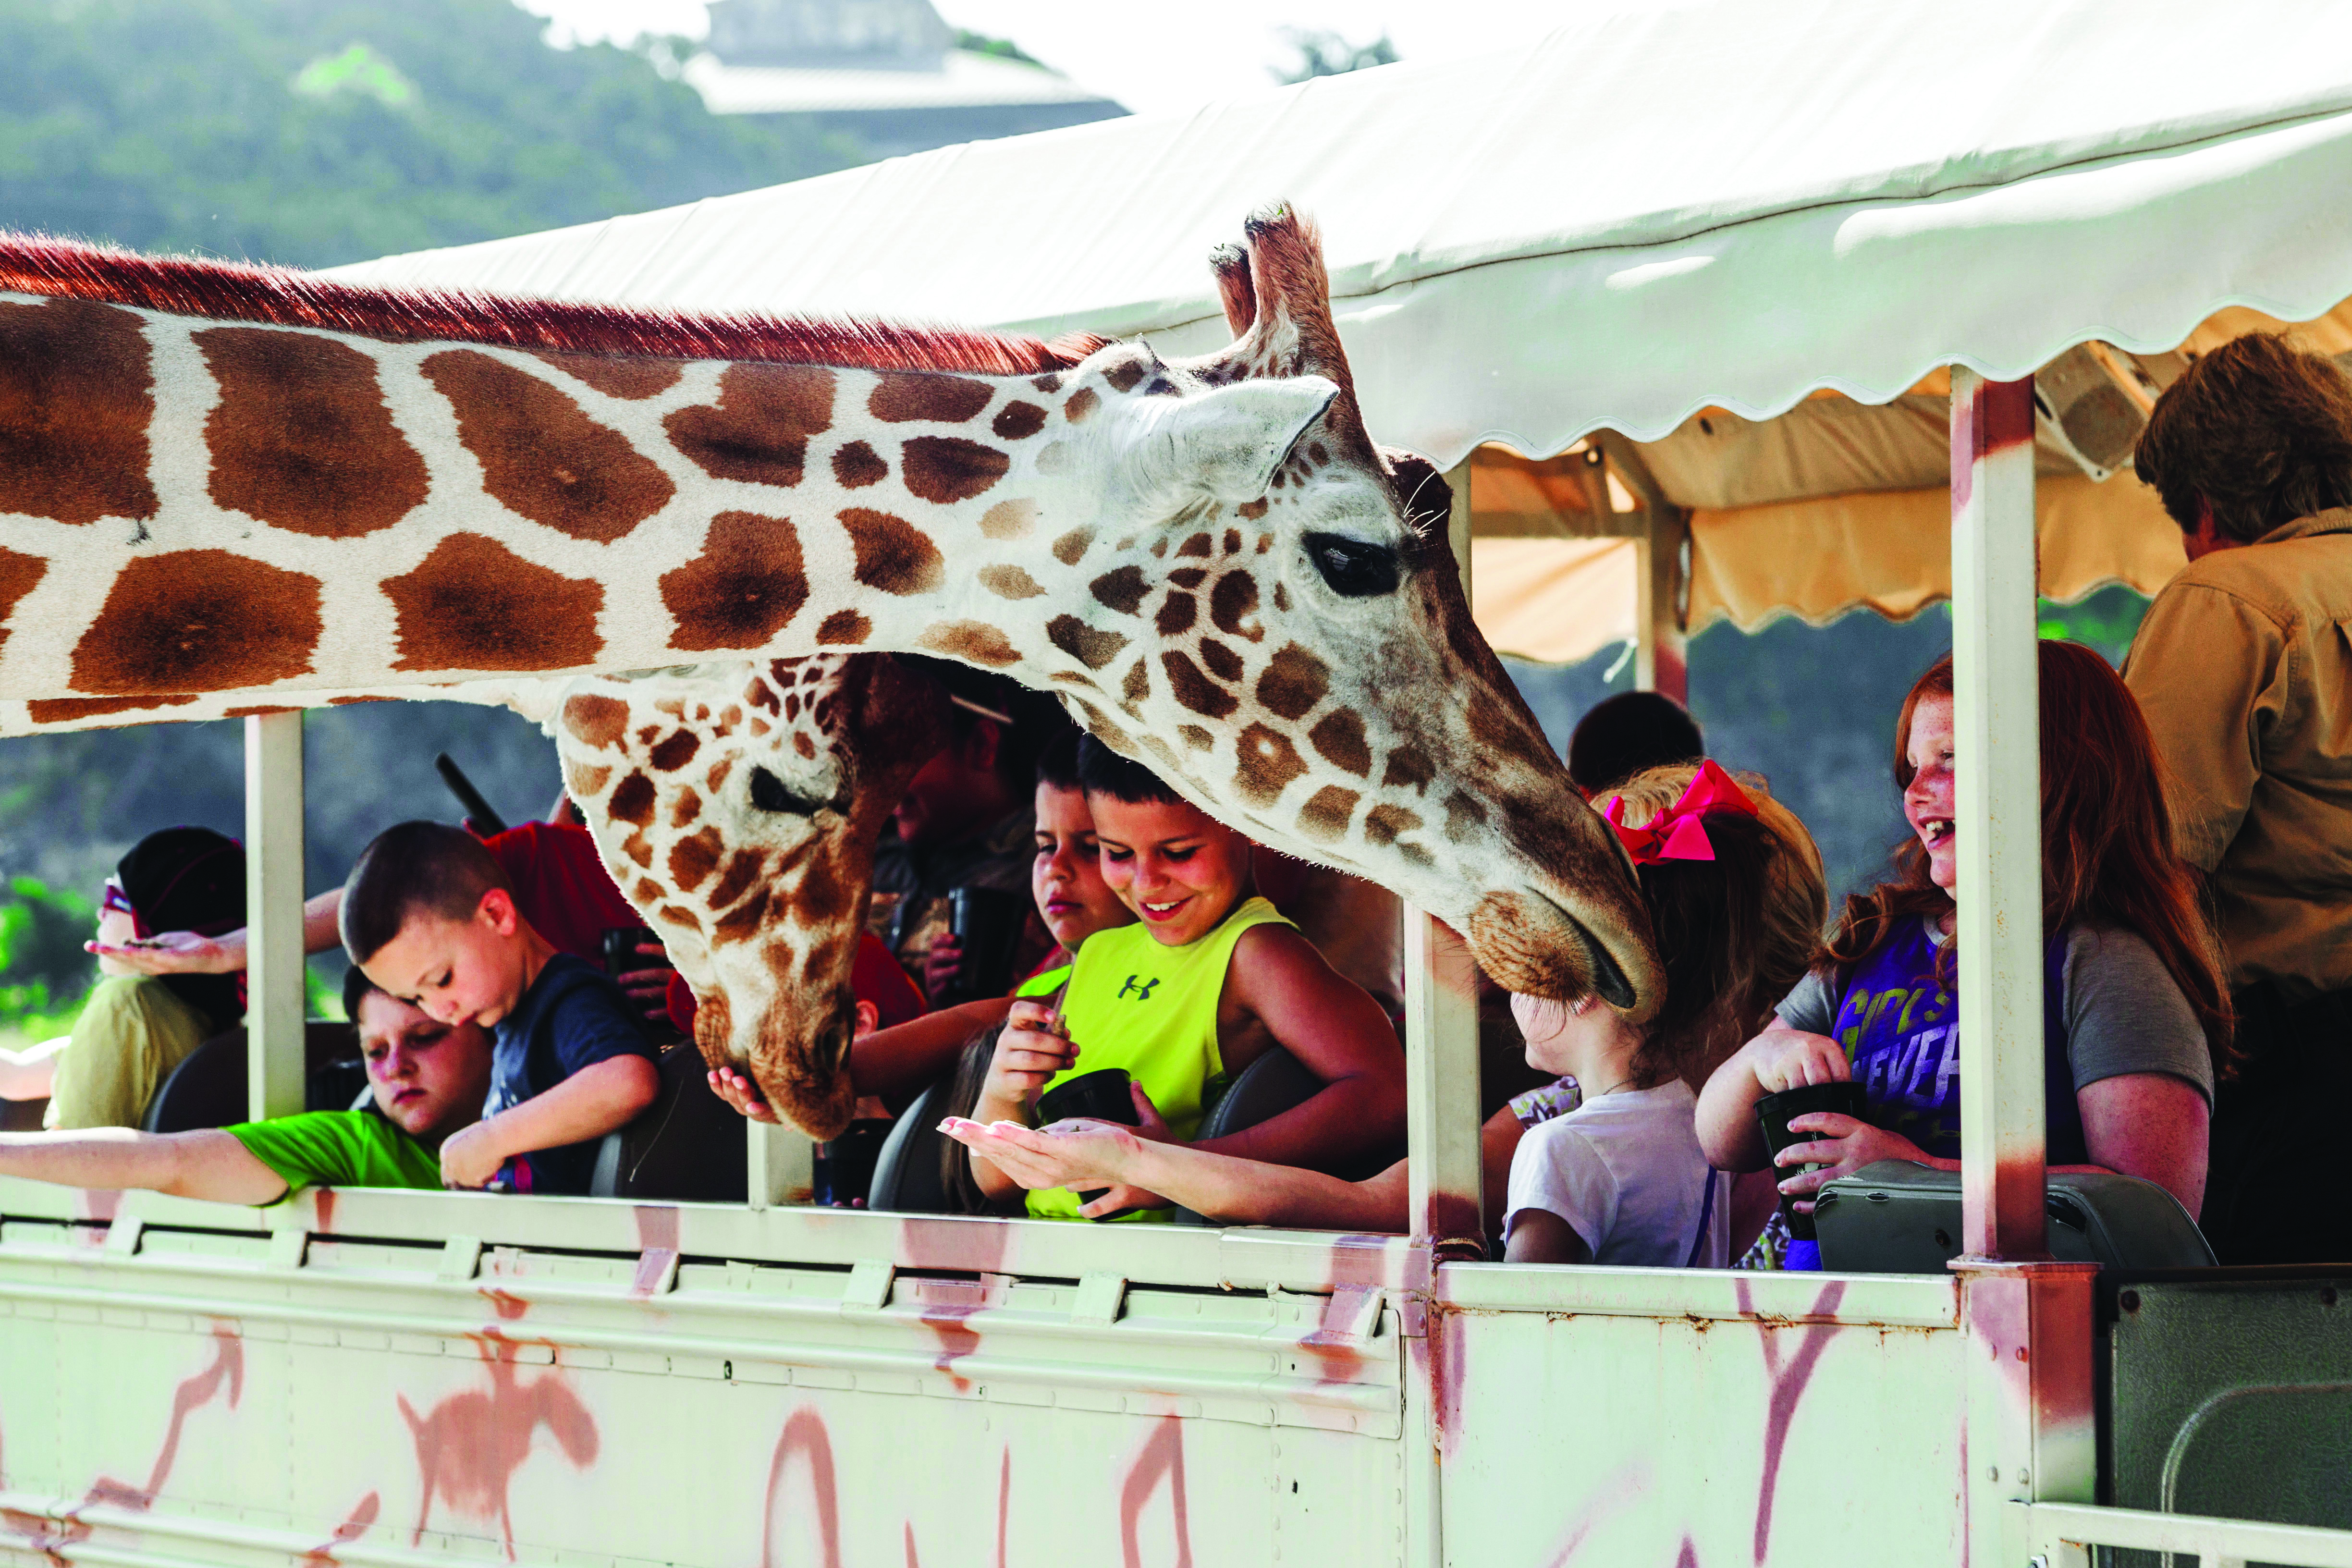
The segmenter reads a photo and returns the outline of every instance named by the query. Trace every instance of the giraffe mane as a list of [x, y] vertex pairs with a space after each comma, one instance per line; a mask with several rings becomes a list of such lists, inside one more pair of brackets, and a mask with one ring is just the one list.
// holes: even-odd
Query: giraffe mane
[[784, 363], [863, 369], [1027, 375], [1068, 368], [1110, 341], [1079, 332], [1047, 341], [1032, 335], [896, 323], [862, 319], [678, 312], [649, 308], [451, 290], [411, 290], [349, 284], [288, 268], [176, 258], [156, 258], [45, 236], [0, 232], [0, 291], [131, 306], [178, 316], [328, 330], [393, 342], [421, 341], [483, 343], [542, 353]]

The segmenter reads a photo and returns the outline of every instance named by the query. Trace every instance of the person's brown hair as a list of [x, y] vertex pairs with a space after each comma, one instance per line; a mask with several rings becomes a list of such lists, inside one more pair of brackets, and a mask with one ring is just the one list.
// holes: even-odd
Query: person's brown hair
[[2196, 358], [2158, 399], [2134, 451], [2135, 468], [2140, 479], [2157, 489], [2167, 512], [2186, 533], [2199, 528], [2200, 502], [2210, 506], [2219, 533], [2246, 542], [2307, 515], [2352, 504], [2352, 381], [2326, 356], [2297, 350], [2281, 334], [2254, 332]]
[[363, 849], [346, 882], [339, 919], [340, 934], [353, 963], [363, 964], [393, 941], [408, 922], [423, 914], [457, 921], [471, 919], [488, 890], [513, 890], [499, 861], [478, 839], [457, 826], [428, 821], [411, 821], [384, 830]]
[[[1667, 984], [1664, 1004], [1629, 1065], [1633, 1087], [1648, 1089], [1678, 1078], [1698, 1089], [1719, 1063], [1760, 1028], [1770, 1009], [1803, 974], [1813, 955], [1826, 912], [1826, 895], [1820, 853], [1799, 818], [1769, 795], [1761, 779], [1743, 774], [1737, 781], [1757, 808], [1756, 816], [1717, 808], [1700, 817], [1715, 856], [1708, 861], [1663, 861], [1636, 868]], [[1696, 763], [1648, 768], [1609, 793], [1623, 799], [1625, 826], [1640, 828], [1676, 802], [1699, 771]]]
[[[2200, 1018], [2217, 1072], [2228, 1066], [2233, 1024], [2217, 943], [2189, 869], [2174, 850], [2172, 826], [2153, 739], [2138, 705], [2116, 672], [2095, 650], [2045, 638], [2038, 647], [2043, 930], [2051, 937], [2074, 923], [2128, 930], [2149, 943]], [[1864, 894], [1851, 895], [1816, 963], [1848, 974], [1894, 942], [1905, 916], [1938, 917], [1954, 906], [1948, 893], [1933, 884], [1927, 848], [1913, 836], [1894, 853], [1895, 878]], [[1955, 692], [1951, 659], [1948, 654], [1920, 677], [1907, 695], [1896, 726], [1893, 772], [1898, 791], [1907, 790], [1916, 773], [1908, 756], [1911, 730], [1920, 703]], [[1958, 945], [1950, 942], [1937, 957], [1937, 973], [1949, 983]]]

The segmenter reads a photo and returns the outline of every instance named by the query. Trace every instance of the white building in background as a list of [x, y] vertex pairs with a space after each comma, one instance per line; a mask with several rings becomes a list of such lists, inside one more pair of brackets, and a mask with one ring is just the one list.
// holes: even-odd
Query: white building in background
[[950, 143], [1024, 133], [1125, 115], [1124, 107], [1047, 68], [1022, 59], [963, 47], [928, 0], [711, 0], [709, 40], [683, 73], [715, 114], [806, 114], [828, 129], [854, 133], [880, 157], [908, 153]]

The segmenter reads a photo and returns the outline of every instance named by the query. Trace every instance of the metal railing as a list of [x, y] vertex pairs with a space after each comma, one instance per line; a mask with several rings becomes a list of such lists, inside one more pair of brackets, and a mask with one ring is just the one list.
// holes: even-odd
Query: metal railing
[[2251, 1562], [2296, 1568], [2352, 1568], [2352, 1531], [2310, 1527], [2074, 1504], [2015, 1502], [2007, 1507], [2008, 1533], [2014, 1544], [2009, 1561], [2039, 1568], [2088, 1568], [2093, 1546], [2148, 1551], [2197, 1559], [2200, 1568], [2244, 1568]]

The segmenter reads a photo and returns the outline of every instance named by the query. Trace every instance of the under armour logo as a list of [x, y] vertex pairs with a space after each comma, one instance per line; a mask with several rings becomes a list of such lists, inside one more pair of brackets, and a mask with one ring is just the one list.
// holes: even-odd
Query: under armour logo
[[1159, 976], [1139, 984], [1137, 975], [1131, 973], [1126, 979], [1115, 999], [1124, 998], [1132, 991], [1139, 1000], [1148, 1001], [1151, 992], [1160, 982]]

